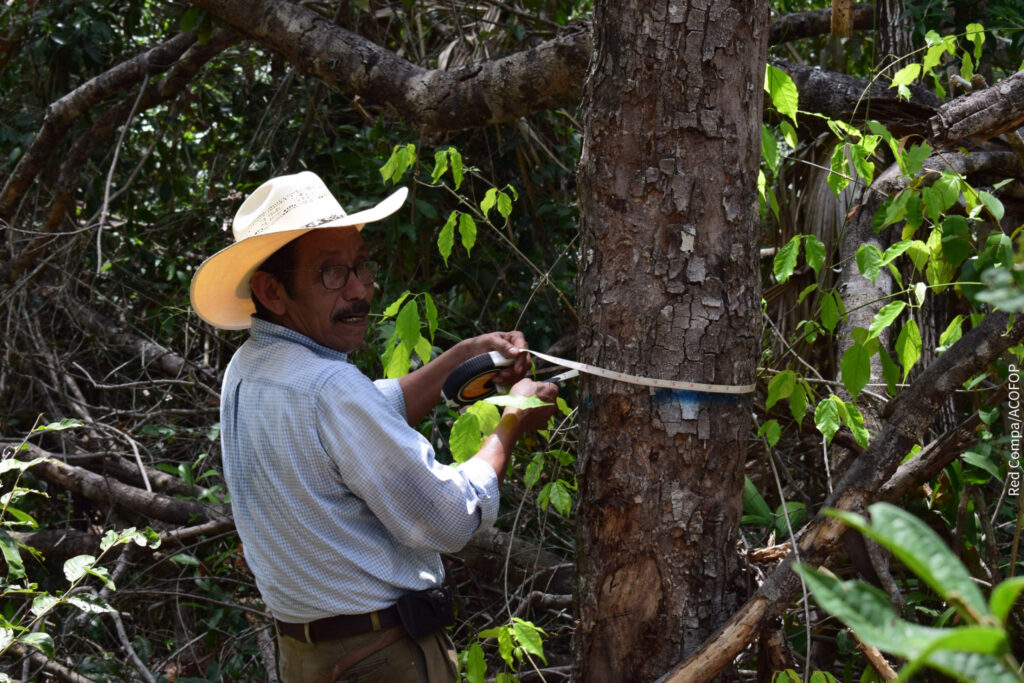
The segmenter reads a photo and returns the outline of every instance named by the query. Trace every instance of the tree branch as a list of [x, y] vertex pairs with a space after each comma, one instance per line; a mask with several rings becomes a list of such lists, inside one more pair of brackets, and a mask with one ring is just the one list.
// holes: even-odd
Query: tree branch
[[[852, 465], [823, 506], [861, 513], [870, 503], [878, 500], [884, 483], [892, 477], [902, 459], [922, 438], [938, 408], [948, 395], [1024, 338], [1024, 316], [1015, 316], [1013, 325], [1006, 313], [993, 312], [932, 363], [907, 389], [894, 399], [892, 412], [882, 431], [872, 439], [870, 446]], [[764, 620], [774, 616], [800, 589], [799, 578], [792, 572], [792, 554], [766, 580], [750, 600], [714, 635], [705, 641], [696, 653], [660, 678], [659, 683], [690, 683], [708, 681], [741, 652], [757, 633]], [[799, 556], [804, 563], [815, 566], [826, 564], [838, 546], [846, 527], [836, 519], [819, 514], [801, 532]]]

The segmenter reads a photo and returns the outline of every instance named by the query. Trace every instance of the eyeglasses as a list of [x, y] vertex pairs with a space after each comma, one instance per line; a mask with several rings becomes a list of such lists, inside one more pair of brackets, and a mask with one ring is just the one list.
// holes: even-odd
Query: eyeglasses
[[350, 274], [354, 272], [358, 280], [364, 285], [370, 285], [374, 283], [378, 272], [378, 264], [374, 261], [365, 261], [353, 267], [342, 265], [325, 266], [319, 269], [299, 269], [275, 271], [279, 273], [292, 272], [319, 272], [323, 287], [327, 290], [338, 290], [345, 287], [349, 279]]

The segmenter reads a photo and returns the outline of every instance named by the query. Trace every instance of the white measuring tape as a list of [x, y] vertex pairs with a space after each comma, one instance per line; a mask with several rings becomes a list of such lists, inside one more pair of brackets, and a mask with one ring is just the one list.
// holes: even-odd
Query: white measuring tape
[[[575, 371], [632, 384], [651, 387], [698, 392], [725, 394], [742, 394], [753, 393], [756, 389], [756, 384], [740, 385], [729, 385], [711, 384], [653, 378], [631, 375], [560, 358], [528, 349], [518, 349], [556, 365]], [[554, 380], [560, 381], [575, 375], [571, 373], [563, 373]]]

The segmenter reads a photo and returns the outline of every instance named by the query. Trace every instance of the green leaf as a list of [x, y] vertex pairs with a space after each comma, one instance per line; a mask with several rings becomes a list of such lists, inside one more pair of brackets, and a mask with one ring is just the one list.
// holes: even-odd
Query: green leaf
[[571, 511], [571, 497], [564, 481], [562, 480], [557, 480], [544, 485], [538, 495], [538, 504], [542, 510], [546, 509], [549, 503], [559, 512], [567, 517]]
[[543, 649], [542, 635], [544, 631], [532, 623], [513, 616], [512, 623], [513, 633], [519, 645], [527, 652], [541, 658], [542, 661], [547, 662]]
[[923, 345], [919, 329], [916, 322], [911, 318], [904, 326], [897, 339], [895, 346], [897, 357], [904, 370], [904, 381], [913, 367], [921, 357]]
[[459, 216], [459, 231], [462, 243], [468, 254], [475, 244], [477, 233], [477, 226], [473, 217], [470, 214], [464, 213]]
[[426, 365], [431, 360], [432, 350], [432, 346], [430, 342], [427, 338], [420, 336], [414, 347], [414, 351], [420, 359], [423, 365]]
[[448, 154], [451, 166], [452, 174], [455, 184], [455, 189], [458, 190], [464, 178], [464, 169], [463, 160], [460, 152], [453, 147], [448, 149]]
[[880, 309], [873, 318], [869, 328], [869, 338], [875, 338], [890, 325], [891, 325], [906, 307], [906, 303], [902, 301], [894, 301]]
[[459, 216], [460, 212], [456, 210], [453, 210], [440, 232], [437, 243], [439, 251], [442, 256], [446, 267], [454, 244], [454, 236], [455, 226]]
[[864, 419], [862, 414], [854, 404], [849, 402], [844, 402], [845, 413], [843, 417], [858, 444], [865, 450], [868, 446], [870, 435], [864, 424]]
[[466, 412], [476, 415], [479, 421], [479, 429], [484, 434], [490, 434], [497, 426], [500, 421], [500, 413], [498, 409], [494, 404], [483, 401], [478, 401], [466, 408]]
[[840, 319], [840, 315], [839, 308], [836, 302], [836, 298], [839, 294], [826, 293], [822, 296], [821, 307], [821, 320], [822, 324], [829, 332], [833, 332]]
[[887, 390], [891, 396], [897, 393], [897, 385], [900, 380], [899, 366], [894, 362], [888, 352], [884, 349], [879, 349], [879, 355], [882, 367], [882, 373], [887, 385]]
[[780, 161], [780, 156], [778, 146], [778, 142], [766, 125], [762, 122], [761, 127], [761, 148], [762, 158], [767, 167], [777, 173]]
[[1004, 625], [1010, 611], [1024, 589], [1024, 576], [1018, 576], [1006, 580], [997, 585], [993, 590], [989, 600], [989, 604], [992, 614]]
[[41, 617], [50, 611], [62, 601], [59, 597], [46, 593], [36, 595], [33, 599], [30, 609], [31, 613], [37, 617]]
[[504, 395], [497, 395], [488, 397], [482, 400], [497, 406], [512, 407], [518, 409], [528, 409], [552, 405], [543, 401], [535, 396], [524, 396], [509, 394]]
[[531, 489], [540, 479], [543, 469], [545, 458], [543, 453], [537, 452], [527, 465], [524, 475], [523, 482], [527, 489]]
[[66, 601], [80, 610], [87, 613], [101, 613], [114, 612], [113, 608], [98, 596], [89, 594], [71, 595]]
[[941, 223], [942, 239], [942, 252], [945, 259], [954, 266], [958, 266], [970, 256], [971, 246], [968, 221], [962, 216], [953, 215], [948, 217]]
[[824, 263], [826, 254], [825, 245], [813, 235], [806, 235], [805, 240], [805, 255], [809, 266], [815, 271], [816, 275], [820, 275], [820, 270]]
[[743, 523], [755, 523], [767, 526], [772, 524], [774, 518], [771, 510], [767, 503], [749, 477], [745, 475], [744, 492], [744, 501], [743, 508], [745, 516]]
[[396, 184], [402, 177], [407, 170], [415, 164], [417, 158], [416, 147], [412, 142], [404, 145], [398, 144], [394, 146], [391, 156], [380, 169], [383, 182], [391, 181]]
[[837, 145], [830, 159], [830, 172], [827, 178], [827, 183], [837, 198], [850, 182], [848, 175], [848, 165], [845, 151], [845, 145]]
[[492, 187], [487, 190], [483, 199], [479, 204], [481, 211], [486, 219], [489, 212], [497, 203], [497, 189]]
[[818, 429], [826, 438], [826, 443], [830, 443], [840, 426], [839, 406], [837, 404], [838, 399], [833, 396], [829, 396], [821, 401], [817, 406], [815, 412], [815, 424]]
[[387, 359], [385, 366], [385, 377], [390, 378], [397, 378], [408, 374], [411, 366], [410, 358], [412, 350], [403, 343], [399, 343], [395, 345]]
[[915, 63], [911, 63], [898, 70], [893, 76], [890, 87], [904, 86], [908, 86], [912, 85], [914, 81], [918, 79], [922, 70], [921, 64]]
[[85, 424], [79, 420], [70, 418], [65, 418], [57, 422], [49, 423], [45, 425], [39, 426], [32, 430], [32, 433], [51, 431], [62, 431], [68, 429], [80, 427]]
[[957, 607], [962, 616], [970, 623], [976, 623], [980, 617], [990, 613], [988, 606], [980, 590], [965, 567], [939, 536], [924, 522], [912, 514], [896, 506], [886, 503], [875, 503], [868, 508], [871, 518], [870, 526], [861, 516], [830, 511], [826, 512], [865, 534], [886, 548], [946, 601]]
[[449, 165], [448, 160], [448, 148], [436, 150], [434, 155], [435, 165], [431, 175], [431, 183], [437, 183], [438, 181], [448, 169]]
[[842, 382], [855, 401], [861, 390], [866, 386], [870, 379], [871, 370], [870, 363], [870, 355], [865, 346], [859, 343], [855, 343], [841, 356], [840, 365]]
[[789, 399], [789, 408], [794, 420], [798, 423], [802, 422], [807, 409], [807, 394], [802, 383], [797, 383]]
[[764, 88], [769, 94], [775, 109], [781, 114], [788, 117], [796, 124], [796, 116], [799, 105], [799, 95], [797, 87], [791, 77], [783, 70], [768, 64], [766, 70]]
[[499, 213], [503, 218], [508, 219], [512, 211], [512, 199], [506, 192], [499, 192], [497, 196], [497, 206]]
[[464, 671], [468, 683], [484, 683], [486, 674], [486, 663], [484, 653], [482, 649], [477, 643], [473, 643], [466, 653]]
[[883, 257], [882, 252], [875, 246], [871, 244], [862, 244], [858, 249], [855, 257], [859, 272], [874, 283], [878, 276], [883, 265], [882, 261]]
[[481, 432], [479, 420], [475, 414], [467, 411], [460, 415], [456, 420], [452, 428], [449, 440], [449, 445], [454, 462], [461, 463], [467, 461], [480, 450], [483, 436]]
[[0, 528], [0, 551], [3, 551], [3, 557], [7, 564], [7, 579], [8, 583], [18, 579], [25, 579], [25, 565], [22, 561], [22, 554], [17, 548], [17, 544], [6, 531]]
[[411, 350], [415, 348], [421, 338], [420, 331], [420, 319], [417, 305], [415, 299], [411, 299], [403, 305], [396, 319], [396, 331], [398, 338], [404, 346]]
[[930, 252], [926, 243], [920, 240], [911, 240], [906, 253], [911, 260], [918, 271], [923, 271], [928, 263], [931, 256]]
[[788, 369], [776, 374], [769, 383], [768, 388], [768, 393], [765, 406], [768, 410], [779, 400], [790, 396], [795, 388], [797, 379], [796, 374], [793, 370]]
[[947, 347], [957, 342], [962, 336], [962, 324], [964, 319], [964, 315], [957, 315], [947, 326], [940, 336], [939, 341], [941, 347]]
[[424, 313], [427, 320], [430, 339], [432, 341], [438, 326], [438, 311], [433, 299], [429, 293], [424, 292]]
[[967, 40], [974, 44], [973, 56], [975, 61], [980, 60], [982, 53], [982, 47], [985, 41], [985, 36], [984, 27], [978, 23], [969, 23], [965, 29], [965, 36]]
[[757, 435], [765, 438], [769, 447], [774, 447], [778, 442], [781, 436], [781, 429], [777, 420], [772, 419], [765, 422], [758, 430]]
[[401, 305], [410, 294], [410, 290], [406, 290], [381, 313], [382, 317], [387, 318], [394, 317], [400, 309]]
[[73, 583], [85, 576], [94, 565], [96, 561], [95, 557], [91, 555], [80, 555], [71, 558], [65, 562], [63, 567], [65, 576], [69, 582]]
[[907, 152], [902, 165], [906, 174], [910, 176], [915, 176], [920, 173], [924, 162], [927, 158], [931, 156], [932, 150], [931, 146], [927, 143], [922, 143], [911, 146]]
[[51, 635], [41, 632], [30, 632], [19, 636], [16, 641], [40, 650], [49, 659], [53, 659], [55, 654], [54, 645]]
[[779, 249], [774, 258], [773, 268], [776, 279], [781, 283], [785, 282], [794, 272], [799, 253], [801, 239], [801, 235], [795, 235], [786, 245]]
[[990, 193], [982, 190], [978, 192], [979, 197], [984, 205], [996, 220], [994, 221], [998, 223], [1002, 220], [1005, 214], [1005, 209], [1001, 201], [996, 197]]

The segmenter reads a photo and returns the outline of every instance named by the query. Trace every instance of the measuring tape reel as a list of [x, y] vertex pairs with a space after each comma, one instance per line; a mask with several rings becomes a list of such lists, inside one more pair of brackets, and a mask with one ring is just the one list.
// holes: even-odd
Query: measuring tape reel
[[514, 359], [507, 358], [497, 351], [492, 351], [472, 357], [459, 365], [447, 378], [442, 389], [442, 397], [448, 406], [455, 408], [471, 404], [496, 393], [497, 388], [492, 381], [495, 375], [514, 363]]

